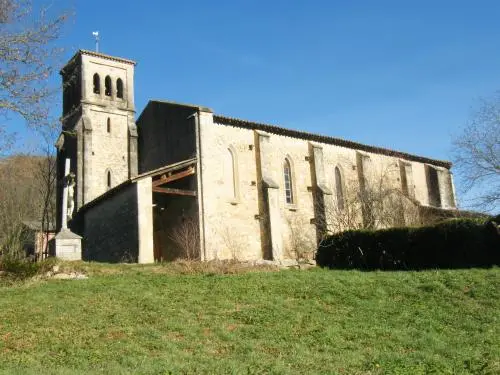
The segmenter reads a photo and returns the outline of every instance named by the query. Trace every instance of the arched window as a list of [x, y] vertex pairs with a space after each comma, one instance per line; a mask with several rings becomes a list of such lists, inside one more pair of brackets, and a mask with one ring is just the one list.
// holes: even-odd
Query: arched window
[[110, 133], [111, 131], [111, 121], [109, 117], [107, 119], [107, 132]]
[[111, 178], [111, 172], [109, 169], [107, 172], [106, 179], [107, 183], [107, 187], [108, 189], [111, 188], [112, 181]]
[[285, 193], [285, 199], [287, 204], [293, 204], [294, 202], [294, 196], [292, 178], [292, 170], [290, 161], [287, 157], [284, 162], [284, 166], [283, 169], [284, 173]]
[[340, 211], [344, 209], [344, 196], [343, 187], [342, 176], [339, 167], [335, 167], [335, 183], [336, 191], [337, 207]]
[[231, 147], [227, 148], [227, 152], [226, 171], [227, 169], [226, 181], [229, 187], [228, 191], [229, 195], [232, 200], [237, 200], [239, 196], [238, 179], [238, 171], [237, 158], [236, 151]]
[[116, 82], [117, 98], [123, 99], [123, 82], [119, 77]]
[[93, 93], [96, 94], [100, 94], [100, 77], [96, 72], [93, 76]]
[[107, 96], [111, 96], [112, 94], [112, 82], [110, 76], [106, 76], [105, 79], [105, 95]]

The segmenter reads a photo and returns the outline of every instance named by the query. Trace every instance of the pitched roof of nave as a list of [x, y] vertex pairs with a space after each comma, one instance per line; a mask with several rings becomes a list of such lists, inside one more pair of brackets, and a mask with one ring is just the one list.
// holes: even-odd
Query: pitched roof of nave
[[395, 157], [412, 161], [426, 163], [450, 169], [453, 164], [448, 161], [433, 159], [421, 156], [390, 149], [364, 144], [339, 138], [302, 131], [286, 128], [275, 125], [260, 123], [214, 114], [213, 119], [214, 123], [255, 130], [259, 130], [274, 134], [307, 140], [316, 142], [330, 144], [353, 149], [363, 151]]
[[[369, 145], [334, 137], [297, 130], [286, 128], [280, 126], [256, 122], [220, 115], [214, 113], [213, 118], [214, 123], [254, 130], [264, 131], [273, 134], [322, 143], [335, 145], [352, 149], [404, 159], [410, 161], [425, 163], [450, 169], [453, 164], [448, 161], [429, 158], [400, 151]], [[143, 112], [153, 103], [161, 105], [187, 107], [194, 110], [213, 113], [209, 107], [197, 105], [181, 103], [167, 100], [150, 100]]]

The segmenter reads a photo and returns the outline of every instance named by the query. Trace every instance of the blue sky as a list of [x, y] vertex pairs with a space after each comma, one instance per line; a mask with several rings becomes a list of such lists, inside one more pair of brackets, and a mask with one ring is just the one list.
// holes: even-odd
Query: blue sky
[[101, 35], [101, 52], [137, 60], [135, 86], [137, 115], [141, 112], [148, 100], [154, 98], [199, 104], [211, 107], [216, 113], [334, 136], [440, 159], [450, 159], [451, 134], [456, 134], [465, 123], [478, 98], [490, 95], [500, 87], [500, 1], [425, 1], [265, 1], [255, 0], [211, 1], [179, 1], [53, 0], [55, 10], [70, 7], [75, 13], [59, 43], [66, 48], [65, 59], [69, 59], [78, 48], [94, 49], [92, 31], [98, 30]]

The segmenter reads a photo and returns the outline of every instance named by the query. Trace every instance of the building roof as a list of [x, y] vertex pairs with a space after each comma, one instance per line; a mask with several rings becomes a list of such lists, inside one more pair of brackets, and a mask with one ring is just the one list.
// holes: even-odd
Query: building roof
[[[276, 125], [261, 123], [215, 114], [213, 114], [214, 123], [254, 130], [259, 130], [274, 134], [307, 140], [322, 143], [331, 144], [352, 149], [395, 157], [411, 161], [425, 163], [450, 169], [453, 164], [449, 161], [434, 159], [385, 148], [369, 145], [334, 137], [285, 128]], [[211, 109], [205, 106], [181, 103], [165, 100], [149, 100], [147, 107], [154, 103], [162, 105], [187, 107], [195, 110], [213, 113]], [[144, 109], [140, 116], [144, 113], [146, 109]]]
[[106, 191], [106, 192], [95, 198], [81, 207], [78, 212], [82, 212], [96, 205], [100, 202], [114, 195], [119, 192], [126, 187], [144, 178], [148, 177], [152, 177], [163, 174], [168, 172], [172, 172], [186, 167], [192, 165], [196, 164], [197, 158], [193, 158], [175, 163], [161, 167], [157, 169], [140, 174], [134, 177], [128, 179]]
[[208, 107], [200, 105], [186, 103], [182, 103], [174, 101], [158, 99], [153, 99], [148, 102], [148, 106], [150, 103], [167, 104], [165, 105], [178, 106], [185, 107], [200, 111], [213, 113], [213, 110]]
[[146, 177], [152, 177], [164, 174], [169, 172], [173, 172], [187, 167], [196, 164], [197, 158], [193, 158], [175, 163], [168, 165], [140, 174], [130, 179], [134, 182], [138, 180], [142, 179]]
[[411, 161], [426, 163], [450, 169], [453, 164], [448, 161], [433, 159], [403, 152], [374, 146], [367, 145], [343, 139], [301, 131], [289, 129], [274, 125], [262, 123], [253, 122], [245, 120], [214, 114], [213, 119], [215, 123], [248, 129], [265, 131], [269, 133], [307, 140], [317, 142], [335, 145], [348, 148], [379, 154], [395, 157]]

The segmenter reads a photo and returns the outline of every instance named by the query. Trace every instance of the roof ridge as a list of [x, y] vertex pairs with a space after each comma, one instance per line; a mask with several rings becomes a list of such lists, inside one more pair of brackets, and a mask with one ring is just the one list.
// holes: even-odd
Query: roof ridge
[[153, 102], [163, 104], [175, 105], [180, 106], [187, 107], [200, 110], [202, 111], [209, 112], [213, 113], [213, 110], [211, 108], [201, 105], [186, 103], [178, 102], [165, 99], [150, 99], [147, 103]]

